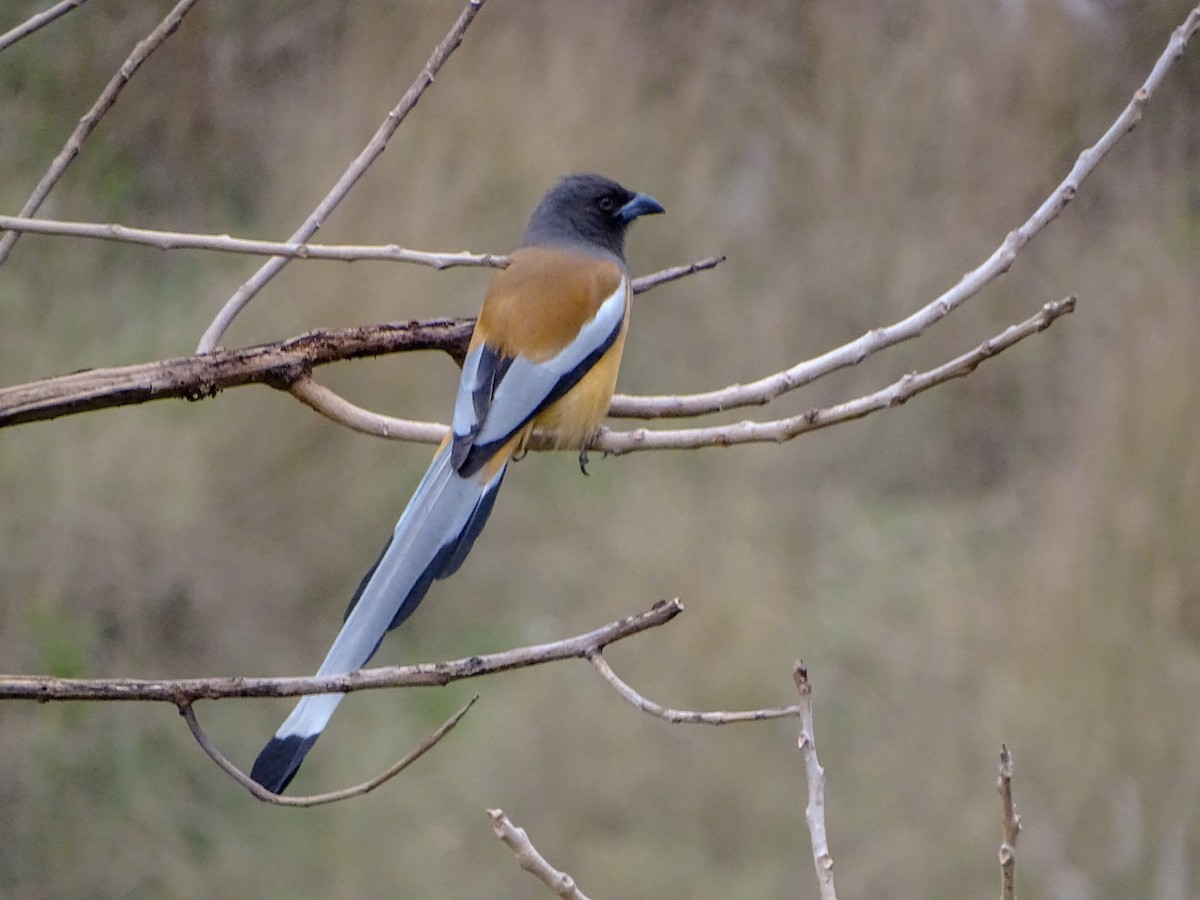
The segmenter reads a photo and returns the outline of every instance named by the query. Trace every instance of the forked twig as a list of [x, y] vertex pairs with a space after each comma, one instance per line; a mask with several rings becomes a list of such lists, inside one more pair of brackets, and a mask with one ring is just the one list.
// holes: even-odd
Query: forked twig
[[[446, 435], [446, 425], [386, 416], [356, 405], [310, 379], [311, 368], [342, 359], [351, 359], [404, 350], [438, 349], [460, 360], [472, 329], [472, 320], [395, 324], [311, 333], [279, 343], [112, 368], [90, 370], [0, 389], [0, 428], [88, 411], [170, 398], [203, 399], [225, 389], [257, 382], [290, 391], [297, 399], [339, 424], [369, 435], [420, 443], [437, 443]], [[1046, 304], [1038, 313], [945, 364], [921, 373], [911, 373], [879, 391], [826, 408], [815, 408], [797, 416], [762, 422], [751, 421], [691, 429], [600, 431], [592, 448], [616, 455], [642, 450], [686, 449], [760, 442], [782, 442], [811, 431], [899, 405], [940, 383], [967, 375], [982, 362], [1043, 329], [1075, 308], [1074, 296]], [[614, 398], [611, 415], [623, 415], [627, 398]], [[535, 436], [529, 449], [546, 448]]]
[[[415, 442], [435, 443], [443, 438], [446, 426], [387, 417], [359, 407], [307, 378], [312, 368], [338, 361], [412, 350], [444, 350], [461, 365], [473, 329], [474, 319], [381, 324], [345, 329], [315, 331], [279, 342], [124, 366], [85, 370], [61, 376], [0, 388], [0, 428], [95, 410], [173, 398], [204, 399], [226, 389], [254, 383], [290, 390], [300, 401], [337, 422], [357, 430]], [[645, 292], [655, 286], [715, 267], [722, 259], [714, 257], [649, 274], [634, 281], [634, 292]]]
[[651, 609], [576, 636], [547, 643], [449, 661], [365, 669], [342, 675], [291, 677], [220, 677], [177, 679], [149, 679], [115, 678], [104, 679], [64, 678], [41, 675], [0, 675], [0, 700], [65, 701], [133, 701], [170, 703], [178, 707], [200, 699], [263, 697], [286, 698], [325, 693], [352, 693], [357, 691], [420, 686], [443, 686], [452, 682], [565, 659], [586, 658], [591, 651], [669, 622], [684, 610], [682, 604], [676, 599], [656, 602]]
[[[766, 421], [745, 421], [724, 425], [683, 429], [654, 430], [641, 428], [626, 432], [602, 431], [593, 444], [593, 448], [615, 455], [644, 450], [685, 449], [758, 443], [778, 443], [791, 440], [804, 433], [860, 418], [879, 411], [900, 406], [913, 397], [945, 382], [966, 376], [984, 362], [1027, 338], [1044, 330], [1061, 317], [1074, 311], [1077, 301], [1073, 295], [1044, 305], [1037, 313], [953, 359], [926, 371], [910, 373], [878, 391], [825, 408], [813, 408], [799, 415]], [[614, 409], [625, 411], [614, 397]]]
[[22, 699], [43, 702], [73, 700], [104, 701], [166, 701], [176, 706], [196, 741], [208, 756], [233, 779], [260, 800], [284, 806], [316, 806], [365, 794], [392, 778], [438, 743], [459, 721], [479, 697], [474, 698], [424, 741], [380, 775], [355, 786], [315, 795], [285, 797], [263, 789], [221, 753], [199, 724], [192, 707], [197, 700], [236, 697], [291, 697], [323, 693], [342, 693], [391, 687], [443, 685], [453, 681], [565, 659], [588, 658], [608, 644], [668, 622], [684, 609], [678, 600], [657, 602], [649, 611], [616, 621], [587, 633], [554, 642], [446, 662], [369, 669], [338, 676], [290, 678], [206, 678], [167, 680], [127, 679], [62, 679], [49, 676], [0, 675], [0, 699]]
[[[812, 431], [902, 405], [914, 396], [947, 381], [966, 376], [983, 362], [1042, 330], [1076, 308], [1076, 298], [1072, 296], [1045, 304], [1039, 312], [957, 357], [929, 370], [907, 374], [883, 389], [827, 408], [815, 408], [799, 415], [767, 421], [749, 421], [687, 429], [636, 429], [629, 431], [600, 430], [590, 448], [614, 455], [651, 450], [688, 449], [756, 443], [780, 443]], [[362, 433], [399, 440], [436, 443], [444, 437], [448, 428], [443, 425], [385, 416], [350, 403], [329, 390], [307, 382], [301, 386], [301, 400], [330, 419]], [[615, 396], [610, 415], [626, 414], [625, 398]], [[546, 449], [535, 433], [529, 449]]]
[[762, 405], [780, 395], [800, 387], [841, 368], [856, 365], [866, 357], [901, 342], [915, 338], [979, 292], [1011, 267], [1019, 251], [1049, 224], [1075, 197], [1080, 186], [1123, 136], [1134, 128], [1141, 118], [1147, 102], [1185, 50], [1189, 41], [1200, 28], [1200, 7], [1195, 8], [1172, 35], [1143, 84], [1099, 140], [1081, 153], [1066, 176], [1025, 222], [1008, 234], [991, 255], [946, 292], [905, 318], [888, 326], [874, 329], [856, 339], [785, 370], [743, 385], [733, 385], [713, 391], [679, 396], [622, 398], [622, 414], [640, 417], [688, 417], [753, 405]]

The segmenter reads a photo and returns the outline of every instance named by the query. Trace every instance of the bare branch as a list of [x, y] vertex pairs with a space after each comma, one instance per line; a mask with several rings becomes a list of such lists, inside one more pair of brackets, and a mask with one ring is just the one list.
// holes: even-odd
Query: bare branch
[[659, 285], [712, 269], [725, 261], [726, 257], [722, 255], [705, 258], [686, 265], [672, 267], [634, 279], [631, 284], [634, 295], [644, 293]]
[[252, 780], [221, 753], [198, 723], [191, 702], [184, 703], [179, 708], [192, 734], [201, 747], [218, 766], [259, 800], [280, 806], [309, 807], [340, 801], [368, 793], [397, 775], [435, 746], [447, 734], [453, 729], [479, 698], [477, 694], [422, 742], [382, 773], [363, 783], [343, 789], [314, 795], [298, 796], [283, 796], [267, 790]]
[[347, 674], [318, 677], [222, 677], [179, 679], [74, 679], [37, 675], [0, 675], [0, 700], [67, 701], [134, 701], [167, 702], [181, 708], [197, 700], [242, 697], [292, 697], [324, 693], [349, 693], [364, 690], [422, 686], [442, 686], [454, 681], [566, 659], [581, 658], [614, 642], [667, 623], [684, 610], [682, 604], [677, 599], [657, 602], [650, 610], [617, 621], [581, 635], [544, 644], [451, 661], [366, 669]]
[[601, 431], [592, 448], [616, 455], [643, 450], [683, 449], [756, 443], [788, 441], [804, 433], [866, 416], [877, 411], [901, 405], [916, 395], [947, 381], [968, 375], [981, 363], [1028, 337], [1043, 330], [1060, 317], [1075, 310], [1076, 298], [1068, 297], [1047, 304], [1035, 315], [981, 344], [972, 350], [933, 369], [906, 375], [879, 391], [829, 407], [815, 408], [796, 416], [763, 422], [749, 421], [709, 427], [652, 431], [642, 428], [627, 432]]
[[[763, 403], [835, 369], [859, 362], [869, 354], [916, 336], [1010, 267], [1017, 251], [1061, 211], [1107, 152], [1139, 119], [1145, 104], [1200, 25], [1200, 12], [1197, 8], [1175, 32], [1146, 81], [1102, 138], [1080, 156], [1065, 180], [1024, 225], [1013, 232], [988, 260], [932, 303], [907, 318], [761, 381], [710, 393], [669, 397], [615, 397], [611, 410], [613, 416], [650, 417], [694, 415], [755, 403]], [[945, 379], [966, 375], [981, 361], [1040, 329], [1073, 308], [1073, 299], [1047, 305], [1039, 314], [978, 348], [975, 352], [922, 375], [907, 376], [882, 391], [823, 410], [812, 410], [800, 416], [764, 422], [746, 421], [724, 426], [651, 432], [641, 428], [627, 433], [605, 431], [598, 437], [594, 448], [615, 454], [652, 449], [683, 449], [744, 443], [789, 440], [806, 431], [862, 416], [878, 409], [897, 404]], [[445, 427], [381, 416], [348, 403], [324, 388], [303, 386], [294, 391], [302, 400], [329, 417], [362, 432], [409, 440], [439, 440]], [[86, 403], [60, 411], [53, 404], [49, 413], [29, 412], [23, 421], [108, 405], [91, 396]], [[298, 247], [312, 232], [294, 238], [289, 246]], [[659, 273], [662, 279], [688, 273], [686, 268], [674, 273]], [[153, 395], [134, 391], [134, 403]], [[359, 158], [364, 168], [371, 161], [366, 150]], [[638, 286], [643, 289], [659, 281], [643, 280]], [[460, 17], [460, 25], [474, 7], [469, 6]], [[266, 268], [286, 259], [274, 256]], [[718, 260], [696, 264], [696, 269]], [[196, 397], [204, 391], [183, 394]]]
[[569, 900], [589, 900], [578, 888], [570, 874], [557, 870], [546, 861], [531, 842], [526, 831], [512, 823], [501, 809], [489, 809], [488, 813], [492, 820], [494, 832], [515, 855], [521, 868], [535, 876], [560, 897]]
[[614, 397], [614, 415], [639, 418], [688, 417], [765, 403], [839, 369], [855, 365], [872, 354], [920, 335], [1009, 269], [1021, 249], [1059, 215], [1076, 194], [1079, 187], [1119, 140], [1137, 124], [1151, 95], [1184, 52], [1188, 42], [1200, 27], [1200, 8], [1195, 9], [1174, 33], [1146, 80], [1102, 137], [1080, 154], [1069, 173], [1024, 224], [1013, 230], [989, 257], [946, 292], [922, 308], [894, 324], [871, 330], [854, 340], [794, 366], [745, 385], [733, 385], [713, 391], [680, 396]]
[[136, 228], [114, 223], [97, 223], [0, 216], [0, 230], [94, 239], [148, 246], [163, 250], [190, 249], [239, 254], [350, 262], [359, 261], [382, 261], [411, 263], [441, 269], [464, 266], [502, 268], [509, 262], [508, 256], [465, 252], [435, 252], [407, 249], [395, 244], [379, 245], [331, 245], [298, 241], [282, 242], [237, 238], [224, 234], [205, 234]]
[[[979, 364], [1038, 332], [1075, 309], [1077, 299], [1072, 296], [1045, 304], [1038, 313], [956, 358], [926, 372], [909, 374], [879, 391], [826, 408], [815, 408], [797, 416], [761, 422], [745, 421], [732, 424], [689, 429], [615, 431], [602, 429], [591, 448], [615, 455], [644, 450], [693, 449], [751, 443], [781, 443], [805, 433], [901, 405], [910, 398], [944, 382], [969, 375]], [[363, 433], [388, 438], [436, 443], [445, 436], [446, 426], [384, 416], [350, 403], [328, 390], [308, 382], [292, 387], [301, 400], [332, 420]], [[536, 436], [529, 446], [536, 450], [548, 448]], [[614, 397], [614, 412], [619, 400]]]
[[[457, 320], [446, 322], [395, 324], [334, 331], [317, 331], [284, 342], [121, 367], [91, 370], [0, 389], [0, 428], [79, 412], [166, 398], [202, 399], [226, 388], [259, 382], [291, 391], [302, 402], [334, 421], [366, 434], [411, 442], [438, 443], [448, 431], [446, 425], [391, 417], [355, 405], [309, 379], [311, 368], [334, 361], [404, 350], [439, 349], [461, 361], [473, 320]], [[601, 431], [592, 448], [616, 455], [642, 450], [688, 449], [749, 443], [787, 441], [803, 433], [896, 406], [942, 382], [967, 375], [983, 361], [1050, 325], [1055, 319], [1074, 310], [1074, 296], [1044, 305], [1039, 313], [955, 359], [927, 372], [909, 374], [880, 391], [833, 406], [778, 420], [737, 423], [696, 429]], [[535, 436], [530, 449], [546, 449]]]
[[804, 763], [808, 788], [808, 799], [806, 809], [806, 819], [811, 837], [812, 851], [820, 893], [822, 900], [837, 900], [833, 875], [833, 861], [829, 851], [824, 818], [824, 791], [825, 783], [824, 770], [818, 760], [815, 745], [811, 697], [812, 689], [804, 663], [799, 661], [795, 665], [793, 675], [800, 699], [801, 732], [798, 744]]
[[[418, 102], [444, 64], [461, 43], [466, 31], [486, 0], [468, 0], [457, 20], [430, 56], [417, 78], [404, 95], [397, 106], [389, 112], [372, 138], [309, 216], [289, 239], [288, 243], [301, 244], [308, 241], [386, 147], [389, 140]], [[249, 302], [290, 260], [290, 256], [273, 256], [232, 295], [205, 332], [196, 351], [207, 352], [216, 348], [220, 339], [236, 316]]]
[[[93, 410], [171, 398], [202, 399], [228, 388], [257, 383], [291, 391], [299, 400], [329, 418], [363, 433], [415, 442], [436, 443], [447, 433], [444, 425], [392, 418], [360, 408], [307, 378], [314, 367], [336, 361], [414, 350], [442, 350], [461, 365], [474, 325], [474, 318], [418, 323], [387, 324], [339, 330], [318, 330], [286, 341], [119, 367], [88, 370], [0, 389], [0, 428]], [[643, 292], [664, 283], [715, 267], [722, 259], [715, 257], [649, 274], [633, 282], [635, 292]], [[504, 256], [474, 257], [505, 262]]]
[[[63, 147], [20, 211], [22, 217], [32, 216], [79, 152], [83, 142], [114, 103], [124, 87], [144, 62], [178, 27], [181, 21], [198, 0], [181, 0], [146, 38], [139, 42], [103, 90], [91, 109], [83, 116]], [[19, 232], [9, 231], [0, 234], [0, 265], [6, 260], [19, 236]]]
[[1001, 869], [1001, 900], [1015, 900], [1015, 873], [1017, 841], [1021, 830], [1021, 820], [1016, 810], [1012, 792], [1013, 762], [1012, 756], [1006, 745], [1002, 744], [1000, 753], [999, 774], [997, 786], [1002, 802], [1003, 840], [999, 850], [999, 858]]
[[224, 389], [257, 382], [285, 389], [306, 378], [313, 367], [340, 360], [366, 357], [404, 350], [442, 350], [460, 361], [470, 338], [474, 320], [453, 320], [421, 323], [388, 324], [340, 330], [316, 331], [282, 342], [119, 367], [89, 370], [0, 389], [0, 427], [47, 419], [85, 411], [170, 398], [199, 399], [212, 396]]
[[721, 725], [742, 722], [753, 722], [801, 715], [801, 707], [795, 706], [738, 711], [698, 711], [678, 710], [664, 707], [642, 696], [616, 675], [603, 655], [602, 650], [598, 649], [586, 655], [589, 661], [620, 696], [636, 707], [654, 716], [672, 723]]
[[317, 383], [310, 378], [305, 378], [298, 381], [289, 388], [289, 392], [307, 406], [334, 422], [367, 435], [414, 443], [439, 444], [450, 430], [443, 424], [404, 419], [376, 413], [347, 400], [332, 390]]
[[0, 36], [0, 52], [22, 39], [86, 2], [86, 0], [62, 0], [59, 3], [31, 17], [27, 20], [11, 29]]
[[[445, 252], [414, 250], [394, 244], [378, 245], [339, 245], [299, 242], [277, 242], [233, 237], [227, 234], [207, 234], [146, 229], [117, 224], [68, 221], [0, 215], [0, 230], [102, 240], [146, 246], [162, 250], [190, 249], [249, 255], [280, 256], [310, 260], [403, 262], [426, 266], [441, 270], [456, 267], [504, 268], [511, 261], [508, 255], [461, 251]], [[713, 268], [726, 260], [724, 256], [705, 258], [690, 264], [672, 267], [635, 279], [632, 285], [635, 294], [645, 292], [656, 286]]]

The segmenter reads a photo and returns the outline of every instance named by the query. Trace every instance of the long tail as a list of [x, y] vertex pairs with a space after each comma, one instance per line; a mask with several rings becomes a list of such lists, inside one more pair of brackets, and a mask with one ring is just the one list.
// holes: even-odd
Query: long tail
[[[416, 608], [434, 580], [445, 578], [458, 569], [489, 516], [508, 463], [463, 478], [453, 469], [448, 443], [439, 450], [395, 528], [379, 559], [362, 581], [351, 603], [343, 626], [318, 671], [319, 676], [351, 672], [363, 667], [373, 655], [387, 632], [401, 624]], [[326, 694], [304, 697], [259, 754], [251, 770], [251, 778], [270, 791], [281, 793], [287, 787], [344, 695]]]

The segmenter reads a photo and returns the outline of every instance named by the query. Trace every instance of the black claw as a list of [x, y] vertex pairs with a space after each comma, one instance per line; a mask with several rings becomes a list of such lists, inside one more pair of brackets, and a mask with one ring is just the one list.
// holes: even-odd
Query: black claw
[[588, 449], [585, 447], [580, 450], [579, 457], [579, 461], [580, 469], [584, 476], [588, 476], [587, 465], [589, 460]]

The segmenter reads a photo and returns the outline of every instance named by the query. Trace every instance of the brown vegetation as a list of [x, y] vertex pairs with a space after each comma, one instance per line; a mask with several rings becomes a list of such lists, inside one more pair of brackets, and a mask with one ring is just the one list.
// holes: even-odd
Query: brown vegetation
[[[971, 377], [887, 413], [784, 445], [597, 459], [585, 480], [570, 455], [534, 454], [517, 466], [472, 558], [381, 651], [379, 662], [446, 659], [584, 631], [666, 595], [683, 597], [689, 613], [669, 628], [611, 649], [622, 676], [664, 703], [697, 709], [791, 702], [790, 664], [803, 655], [817, 688], [829, 831], [843, 895], [940, 898], [992, 893], [997, 882], [995, 756], [1002, 740], [1015, 751], [1022, 827], [1019, 883], [1031, 896], [1194, 897], [1200, 853], [1200, 420], [1197, 416], [1200, 258], [1200, 66], [1193, 51], [1079, 200], [984, 294], [922, 338], [802, 392], [793, 412], [858, 394], [957, 354], [1056, 297], [1078, 294], [1077, 314]], [[620, 388], [629, 393], [697, 390], [753, 378], [899, 317], [944, 290], [1020, 223], [1126, 101], [1188, 6], [1166, 0], [1129, 4], [1020, 2], [538, 2], [491, 5], [383, 157], [321, 233], [325, 240], [507, 252], [540, 190], [560, 172], [595, 168], [655, 194], [670, 212], [630, 246], [637, 273], [719, 252], [730, 259], [715, 272], [663, 287], [637, 301]], [[302, 792], [353, 783], [390, 763], [479, 689], [483, 699], [450, 737], [397, 781], [363, 799], [304, 812], [261, 807], [215, 771], [169, 712], [150, 706], [0, 706], [0, 894], [20, 900], [62, 896], [529, 896], [534, 888], [496, 845], [483, 810], [502, 806], [595, 897], [815, 897], [793, 721], [714, 729], [666, 725], [624, 706], [583, 664], [562, 664], [473, 684], [352, 697], [296, 783]], [[354, 435], [267, 389], [245, 388], [199, 404], [160, 403], [8, 429], [0, 437], [0, 670], [75, 675], [293, 674], [311, 671], [427, 459], [428, 450]], [[130, 84], [54, 194], [45, 216], [284, 239], [357, 152], [459, 9], [443, 2], [245, 3], [203, 2]], [[184, 353], [256, 261], [25, 235], [0, 271], [0, 384]], [[92, 3], [0, 54], [0, 211], [14, 211], [134, 41], [163, 14], [147, 4]], [[294, 263], [237, 322], [226, 343], [241, 346], [326, 327], [474, 314], [488, 273], [375, 263]], [[440, 353], [337, 365], [328, 380], [358, 402], [399, 415], [444, 420], [457, 370]], [[284, 709], [267, 701], [227, 701], [204, 710], [205, 723], [228, 754], [247, 762]]]

